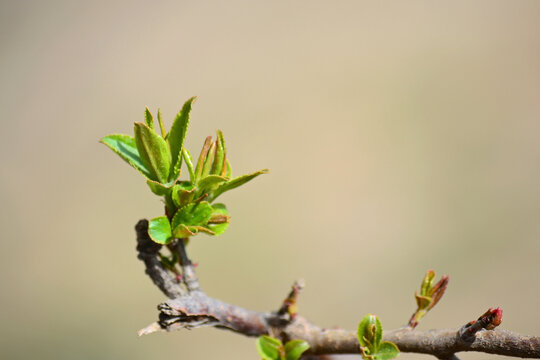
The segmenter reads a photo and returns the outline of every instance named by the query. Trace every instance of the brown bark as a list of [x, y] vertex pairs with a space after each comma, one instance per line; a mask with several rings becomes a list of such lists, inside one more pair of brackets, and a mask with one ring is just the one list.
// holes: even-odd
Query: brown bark
[[[332, 354], [353, 354], [360, 353], [355, 331], [320, 328], [294, 312], [289, 311], [292, 299], [296, 297], [301, 286], [295, 286], [278, 311], [265, 313], [245, 309], [210, 297], [201, 291], [193, 267], [186, 254], [183, 245], [177, 247], [181, 259], [185, 281], [179, 284], [170, 273], [164, 269], [158, 258], [159, 247], [150, 240], [147, 233], [148, 222], [142, 219], [136, 226], [139, 257], [146, 264], [146, 272], [163, 293], [171, 299], [157, 306], [160, 312], [158, 321], [141, 330], [140, 335], [161, 331], [170, 331], [185, 328], [192, 328], [207, 326], [230, 330], [246, 336], [257, 336], [268, 334], [278, 337], [285, 341], [292, 339], [306, 340], [311, 345], [307, 354], [315, 355]], [[467, 351], [472, 351], [526, 358], [540, 358], [540, 337], [525, 336], [504, 330], [485, 330], [493, 327], [493, 317], [488, 316], [496, 311], [490, 309], [477, 320], [455, 329], [421, 331], [408, 327], [385, 332], [382, 340], [394, 342], [402, 352], [430, 354], [440, 359], [456, 359], [455, 353]]]

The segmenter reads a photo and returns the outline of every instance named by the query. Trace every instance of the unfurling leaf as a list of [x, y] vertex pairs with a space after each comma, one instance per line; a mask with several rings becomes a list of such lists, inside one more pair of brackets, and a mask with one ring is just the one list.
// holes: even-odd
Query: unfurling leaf
[[153, 117], [152, 116], [147, 106], [145, 109], [145, 122], [146, 124], [150, 129], [155, 130]]
[[428, 307], [432, 301], [430, 297], [422, 296], [421, 296], [416, 293], [415, 292], [415, 296], [418, 308], [420, 309], [424, 309]]
[[394, 358], [400, 353], [396, 345], [390, 342], [381, 342], [383, 329], [378, 317], [374, 315], [367, 314], [360, 323], [358, 329], [358, 340], [361, 347], [362, 357], [367, 360], [389, 360]]
[[177, 208], [180, 208], [192, 201], [195, 194], [195, 187], [189, 182], [185, 181], [173, 186], [171, 194], [172, 199]]
[[103, 138], [99, 141], [107, 146], [121, 157], [125, 161], [137, 170], [144, 176], [149, 180], [152, 176], [150, 172], [143, 163], [138, 151], [136, 145], [134, 138], [130, 136], [126, 135], [118, 134], [104, 136]]
[[153, 193], [159, 196], [164, 196], [168, 194], [171, 189], [171, 184], [162, 184], [156, 181], [151, 180], [147, 180], [147, 184]]
[[211, 217], [213, 212], [212, 206], [206, 201], [204, 201], [197, 203], [191, 203], [179, 209], [172, 219], [172, 224], [173, 232], [177, 237], [177, 229], [180, 225], [187, 227], [190, 232], [193, 232], [190, 226], [202, 226], [206, 225], [208, 221]]
[[182, 158], [182, 150], [189, 123], [192, 105], [196, 98], [195, 96], [186, 101], [179, 113], [177, 115], [167, 136], [167, 140], [170, 147], [171, 157], [173, 168], [174, 177], [177, 177], [176, 173], [178, 172], [181, 166]]
[[449, 280], [449, 276], [444, 276], [435, 284], [433, 284], [435, 276], [435, 272], [432, 270], [428, 270], [425, 275], [421, 283], [420, 294], [415, 291], [415, 297], [417, 305], [417, 310], [414, 312], [409, 321], [409, 327], [414, 328], [418, 325], [419, 321], [440, 301], [448, 285]]
[[230, 178], [231, 178], [232, 174], [232, 169], [229, 161], [228, 160], [227, 158], [226, 160], [226, 168], [225, 177]]
[[203, 167], [205, 162], [208, 155], [208, 152], [212, 144], [212, 137], [208, 136], [205, 140], [200, 154], [197, 163], [195, 170], [195, 179], [192, 181], [195, 183], [200, 179], [203, 171]]
[[395, 358], [399, 355], [399, 350], [397, 346], [393, 343], [391, 342], [382, 342], [379, 347], [378, 352], [372, 356], [376, 360], [389, 360]]
[[286, 343], [284, 348], [286, 355], [286, 360], [298, 360], [304, 352], [308, 350], [310, 346], [309, 345], [306, 341], [300, 340], [292, 340]]
[[428, 295], [430, 290], [433, 285], [433, 281], [435, 276], [435, 272], [432, 270], [428, 270], [422, 282], [421, 287], [420, 296], [424, 296]]
[[202, 195], [205, 193], [210, 193], [222, 184], [226, 182], [228, 179], [224, 177], [222, 177], [218, 175], [209, 175], [199, 180], [197, 185], [199, 190], [197, 194]]
[[256, 347], [259, 354], [263, 360], [279, 360], [284, 350], [282, 342], [280, 340], [273, 338], [269, 336], [263, 335], [258, 338], [256, 342]]
[[148, 233], [151, 239], [155, 242], [161, 244], [169, 244], [172, 240], [171, 227], [168, 218], [165, 216], [161, 216], [150, 220], [148, 229]]
[[171, 164], [171, 154], [168, 146], [164, 139], [158, 135], [144, 123], [135, 123], [134, 129], [135, 135], [135, 143], [141, 159], [146, 168], [148, 169], [152, 176], [151, 180], [159, 181], [161, 183], [167, 183]]
[[[208, 228], [212, 230], [216, 234], [214, 235], [219, 235], [225, 232], [229, 225], [229, 221], [230, 217], [227, 210], [225, 205], [221, 203], [217, 203], [212, 205], [213, 211], [212, 215], [208, 222]], [[221, 222], [224, 217], [226, 220], [225, 222]], [[220, 223], [215, 220], [220, 219]]]
[[227, 191], [231, 190], [240, 186], [248, 182], [258, 176], [262, 174], [268, 173], [268, 169], [264, 169], [258, 171], [251, 174], [241, 176], [228, 181], [219, 186], [214, 192], [210, 200], [211, 201], [215, 200], [218, 196]]
[[157, 115], [159, 126], [160, 126], [161, 136], [165, 139], [167, 135], [162, 118], [161, 111], [159, 107], [158, 109]]
[[382, 327], [380, 322], [377, 316], [369, 314], [363, 318], [358, 327], [358, 340], [361, 346], [368, 349], [370, 354], [376, 353], [382, 338]]
[[226, 170], [226, 149], [222, 131], [218, 129], [217, 133], [216, 148], [216, 152], [214, 160], [211, 171], [211, 174], [225, 176]]
[[184, 148], [182, 151], [183, 151], [183, 158], [186, 163], [190, 177], [190, 180], [193, 184], [195, 180], [195, 174], [193, 166], [193, 161], [191, 156], [188, 150]]
[[216, 142], [212, 142], [207, 154], [206, 158], [204, 162], [201, 174], [202, 175], [198, 178], [200, 179], [208, 176], [210, 173], [214, 159], [216, 151]]
[[175, 238], [187, 238], [196, 234], [196, 232], [191, 231], [187, 226], [183, 224], [180, 224], [175, 227], [174, 226], [173, 234]]

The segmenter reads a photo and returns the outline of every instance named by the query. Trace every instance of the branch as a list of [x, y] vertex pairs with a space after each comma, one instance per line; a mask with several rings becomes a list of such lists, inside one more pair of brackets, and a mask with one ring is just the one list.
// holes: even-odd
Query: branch
[[[302, 285], [296, 284], [278, 311], [265, 313], [245, 309], [210, 297], [201, 291], [197, 281], [196, 287], [185, 284], [188, 290], [184, 290], [164, 268], [158, 258], [159, 245], [152, 245], [147, 233], [148, 221], [142, 220], [136, 225], [139, 257], [146, 264], [146, 272], [163, 293], [171, 299], [157, 306], [160, 313], [159, 320], [140, 331], [139, 335], [147, 334], [158, 331], [171, 331], [185, 328], [189, 329], [205, 326], [212, 326], [233, 331], [246, 336], [258, 336], [268, 334], [279, 337], [284, 341], [295, 339], [305, 340], [311, 345], [307, 354], [315, 355], [330, 354], [356, 354], [360, 353], [356, 332], [337, 329], [325, 329], [312, 324], [307, 319], [295, 314], [296, 299]], [[420, 331], [407, 327], [386, 332], [382, 340], [394, 342], [402, 352], [420, 353], [433, 355], [440, 359], [456, 359], [455, 352], [473, 351], [526, 358], [540, 358], [540, 337], [525, 336], [503, 330], [489, 330], [500, 324], [502, 312], [499, 308], [489, 310], [478, 319], [456, 329]], [[183, 271], [188, 265], [195, 276], [194, 270], [190, 262], [183, 261]], [[186, 260], [185, 247], [179, 246], [179, 252], [183, 249]], [[187, 276], [184, 272], [184, 282]]]

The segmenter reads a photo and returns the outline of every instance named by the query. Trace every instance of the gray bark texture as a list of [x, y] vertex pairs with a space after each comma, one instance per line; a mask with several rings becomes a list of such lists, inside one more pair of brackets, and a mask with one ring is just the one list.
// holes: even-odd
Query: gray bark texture
[[[294, 312], [287, 311], [303, 286], [295, 284], [292, 291], [278, 310], [274, 312], [259, 312], [245, 309], [208, 296], [201, 290], [192, 264], [187, 255], [181, 238], [172, 249], [178, 252], [182, 269], [181, 281], [162, 265], [158, 253], [161, 247], [148, 237], [148, 220], [140, 220], [136, 226], [138, 258], [145, 263], [147, 273], [154, 283], [169, 299], [158, 306], [160, 320], [139, 331], [139, 335], [160, 331], [171, 331], [181, 329], [191, 329], [204, 326], [211, 326], [221, 329], [226, 329], [247, 336], [271, 335], [284, 341], [299, 339], [307, 341], [311, 346], [304, 358], [316, 355], [347, 354], [359, 354], [360, 350], [355, 331], [320, 328]], [[471, 351], [525, 358], [540, 358], [540, 337], [522, 335], [501, 329], [487, 330], [493, 327], [488, 311], [478, 319], [455, 329], [421, 331], [408, 327], [387, 331], [383, 335], [383, 340], [395, 343], [401, 352], [429, 354], [441, 359], [457, 360], [456, 353]]]

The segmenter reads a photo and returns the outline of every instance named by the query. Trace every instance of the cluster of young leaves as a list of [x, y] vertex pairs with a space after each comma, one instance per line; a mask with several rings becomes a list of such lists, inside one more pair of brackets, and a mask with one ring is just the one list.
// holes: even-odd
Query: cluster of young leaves
[[370, 360], [389, 360], [395, 358], [399, 355], [399, 350], [395, 344], [391, 342], [382, 342], [382, 326], [377, 316], [369, 314], [363, 318], [358, 327], [358, 332], [357, 334], [363, 359]]
[[421, 319], [440, 301], [447, 287], [449, 280], [449, 276], [444, 276], [436, 283], [434, 282], [436, 274], [434, 270], [428, 270], [421, 284], [420, 293], [415, 292], [415, 297], [417, 305], [417, 309], [410, 319], [409, 324], [412, 328], [416, 327]]
[[[190, 119], [190, 114], [195, 97], [188, 100], [177, 115], [170, 130], [166, 133], [159, 109], [157, 115], [160, 134], [156, 131], [154, 119], [147, 107], [145, 111], [145, 122], [134, 122], [134, 136], [115, 134], [103, 137], [101, 141], [145, 177], [149, 187], [154, 194], [164, 197], [166, 214], [152, 219], [149, 224], [149, 234], [153, 241], [162, 244], [168, 244], [175, 238], [187, 238], [201, 232], [213, 235], [219, 235], [227, 229], [230, 217], [225, 204], [212, 202], [224, 192], [231, 190], [244, 184], [261, 174], [266, 173], [267, 169], [233, 178], [230, 163], [227, 157], [225, 143], [222, 132], [217, 130], [217, 138], [214, 142], [211, 136], [207, 137], [199, 157], [195, 165], [188, 150], [183, 146]], [[182, 163], [184, 162], [189, 173], [189, 180], [180, 180]]]
[[306, 341], [300, 340], [292, 340], [284, 344], [278, 339], [266, 335], [258, 338], [256, 342], [256, 347], [259, 354], [263, 360], [298, 360], [305, 351], [309, 349], [309, 345]]

